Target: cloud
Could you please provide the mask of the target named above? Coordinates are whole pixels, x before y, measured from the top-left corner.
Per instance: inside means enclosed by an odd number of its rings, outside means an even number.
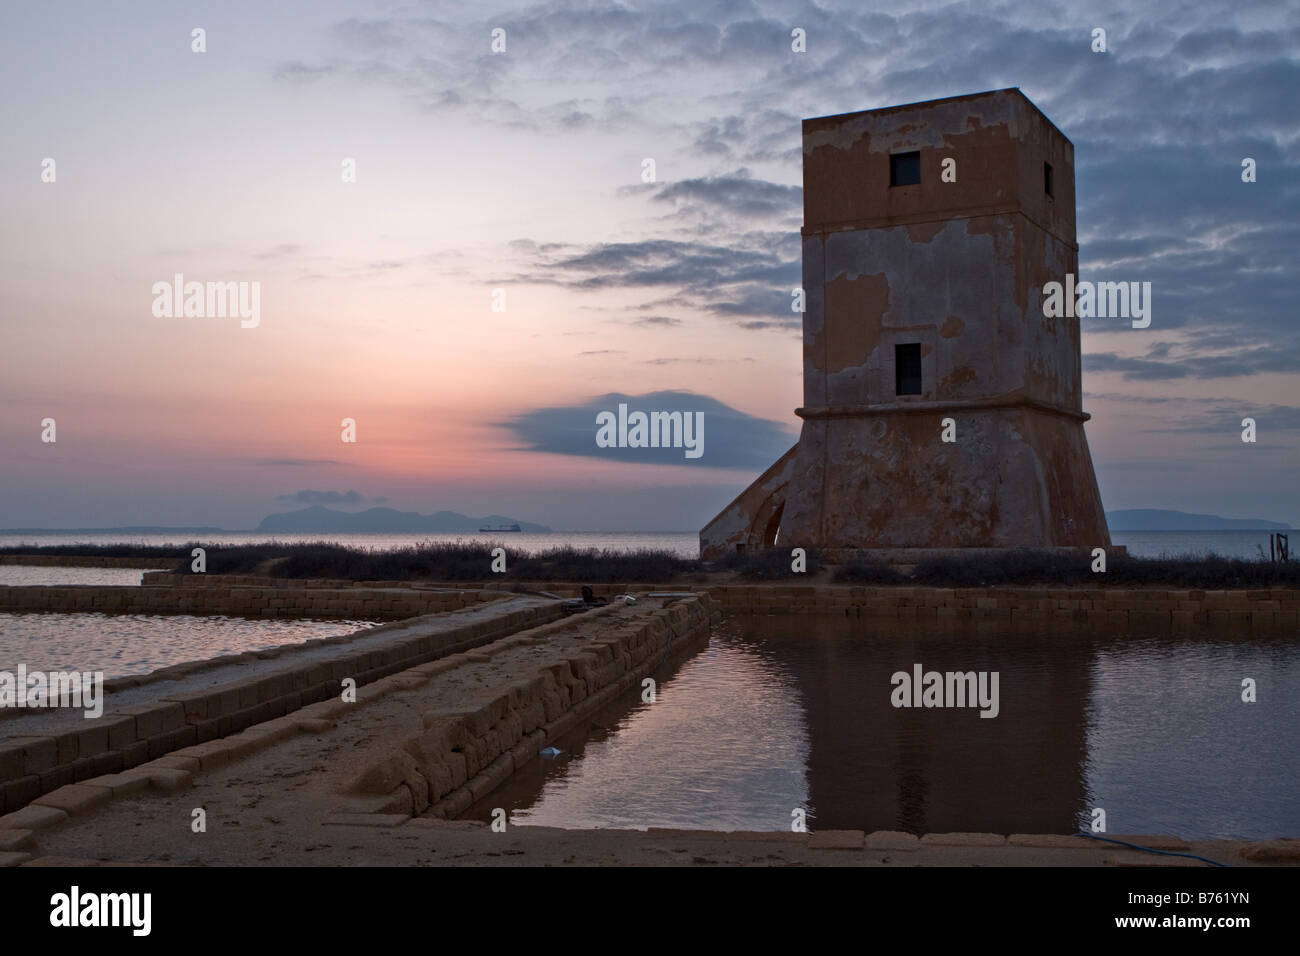
[[[748,169],[742,167],[731,174],[690,179],[656,185],[652,192],[652,201],[670,204],[696,214],[702,211],[724,214],[729,219],[793,219],[796,223],[801,212],[802,188],[754,178]],[[633,195],[646,187],[630,186],[619,191],[623,195]]]
[[[276,495],[276,500],[281,502],[303,504],[333,504],[356,505],[366,502],[366,497],[353,490],[344,492],[332,491],[321,491],[305,489],[289,494]]]
[[[1245,376],[1284,362],[1300,366],[1300,327],[1294,320],[1294,249],[1300,246],[1296,90],[1300,85],[1300,25],[1284,6],[1248,0],[1226,12],[1185,0],[1163,0],[1155,17],[1104,1],[1086,22],[1063,6],[1010,4],[982,6],[899,2],[882,13],[849,2],[782,5],[714,0],[642,8],[613,0],[560,1],[454,23],[411,17],[342,20],[330,35],[334,48],[281,68],[283,79],[371,81],[434,112],[457,112],[483,122],[559,135],[574,127],[660,143],[682,178],[618,192],[673,211],[635,241],[573,248],[551,236],[535,244],[530,278],[586,291],[657,286],[669,303],[753,330],[796,328],[779,291],[799,283],[798,213],[801,148],[799,119],[1019,85],[1075,143],[1081,278],[1152,281],[1155,300],[1154,329],[1182,329],[1194,338],[1183,358],[1201,360],[1184,374],[1155,359],[1114,352],[1094,365],[1170,379]],[[506,28],[510,46],[506,57],[487,54],[489,29]],[[1091,52],[1092,20],[1107,24],[1109,52]],[[1240,160],[1247,155],[1259,162],[1259,182],[1241,183]],[[1209,341],[1233,333],[1241,355],[1221,356]],[[807,30],[807,53],[790,51],[791,26]]]
[[[512,281],[557,285],[578,291],[669,289],[672,294],[659,302],[730,320],[758,318],[767,326],[801,327],[801,317],[790,310],[790,290],[801,282],[801,257],[798,233],[737,232],[731,245],[673,239],[654,239],[554,248],[544,255],[538,246],[532,259]]]
[[[295,256],[304,250],[302,245],[291,243],[282,243],[264,251],[253,254],[253,258],[261,260],[275,260]]]
[[[290,458],[257,458],[250,460],[250,463],[261,466],[286,467],[308,467],[340,464],[338,460],[322,459]]]
[[[1299,367],[1294,349],[1263,346],[1234,350],[1225,354],[1201,354],[1198,350],[1199,343],[1193,342],[1184,348],[1180,355],[1169,357],[1169,343],[1163,343],[1144,357],[1121,356],[1113,352],[1087,353],[1082,356],[1083,370],[1088,373],[1119,372],[1125,380],[1210,379],[1238,378],[1267,373],[1293,373]]]
[[[614,0],[556,0],[495,17],[509,32],[512,53],[503,59],[463,52],[485,47],[486,21],[445,26],[438,44],[427,27],[395,18],[334,37],[340,44],[283,75],[295,82],[370,81],[431,111],[558,137],[571,127],[626,142],[654,142],[660,183],[614,189],[627,227],[604,243],[572,242],[562,227],[510,250],[523,259],[516,279],[561,287],[604,309],[617,292],[631,321],[647,327],[716,321],[750,332],[795,336],[802,323],[790,310],[789,290],[801,282],[799,234],[800,119],[1018,85],[1074,143],[1080,279],[1152,282],[1152,327],[1091,348],[1083,358],[1085,382],[1145,382],[1191,396],[1147,405],[1158,428],[1216,434],[1245,415],[1237,401],[1199,400],[1208,383],[1295,374],[1300,367],[1300,328],[1295,309],[1295,253],[1300,237],[1300,121],[1294,107],[1300,80],[1300,24],[1289,7],[1266,0],[1243,0],[1228,9],[1186,0],[1161,0],[1149,10],[1102,0],[1084,17],[1065,4],[932,4],[905,0],[878,11],[843,0],[815,4],[712,0],[642,7]],[[1267,406],[1257,419],[1294,436],[1291,406]],[[1109,52],[1091,53],[1091,28],[1106,26]],[[807,29],[808,53],[791,53],[789,30]],[[1085,322],[1083,337],[1120,331],[1121,325]],[[1258,164],[1258,183],[1240,181],[1244,156]],[[1150,454],[1174,454],[1155,439]],[[590,439],[595,425],[584,420],[579,434]],[[624,304],[639,292],[654,303]]]
[[[683,325],[683,321],[677,318],[659,315],[637,318],[631,324],[650,327],[673,327]]]
[[[1194,432],[1216,437],[1229,435],[1235,438],[1240,431],[1242,418],[1254,418],[1258,427],[1269,432],[1300,432],[1300,406],[1255,403],[1241,398],[1176,396],[1154,396],[1118,393],[1098,393],[1087,392],[1084,397],[1089,401],[1121,403],[1135,409],[1154,406],[1161,409],[1161,424],[1145,431]]]
[[[748,415],[708,396],[682,391],[663,391],[640,395],[610,394],[599,396],[578,405],[533,409],[499,424],[513,432],[528,450],[622,462],[751,469],[767,467],[793,444],[797,435],[784,424]],[[704,413],[704,455],[697,459],[686,459],[681,448],[603,448],[596,446],[597,414],[607,411],[617,414],[619,403],[628,405],[628,411]]]

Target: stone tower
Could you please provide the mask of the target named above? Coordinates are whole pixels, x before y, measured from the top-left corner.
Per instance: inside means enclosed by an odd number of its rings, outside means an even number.
[[[1042,288],[1078,271],[1072,143],[1016,88],[803,121],[804,188],[803,289],[804,406],[795,411],[803,421],[799,442],[700,532],[704,558],[780,544],[841,552],[864,550],[1110,546],[1108,531],[1083,428],[1079,320],[1044,317]]]

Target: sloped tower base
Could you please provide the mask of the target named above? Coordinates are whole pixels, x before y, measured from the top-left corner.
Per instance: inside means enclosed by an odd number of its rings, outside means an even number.
[[[1015,406],[999,408],[811,417],[805,421],[787,488],[780,529],[781,541],[830,549],[1014,547],[1096,547],[1110,544],[1081,421],[1057,413]],[[939,441],[943,418],[952,418],[955,442]]]

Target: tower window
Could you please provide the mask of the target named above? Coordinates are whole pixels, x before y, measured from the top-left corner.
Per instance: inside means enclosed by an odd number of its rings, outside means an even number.
[[[1049,196],[1054,196],[1053,185],[1053,168],[1050,163],[1044,162],[1044,183],[1045,193]]]
[[[895,345],[896,395],[917,395],[922,394],[921,344],[917,343]]]
[[[890,159],[890,187],[911,185],[920,183],[920,155],[919,151],[891,154]]]

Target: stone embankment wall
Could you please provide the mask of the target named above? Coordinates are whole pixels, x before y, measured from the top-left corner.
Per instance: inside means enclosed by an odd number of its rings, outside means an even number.
[[[831,614],[886,622],[911,621],[931,624],[981,622],[1017,627],[1037,627],[1064,623],[1104,628],[1113,634],[1127,629],[1158,632],[1224,627],[1257,630],[1295,630],[1300,623],[1300,589],[1218,591],[1154,589],[1004,588],[954,588],[830,586],[758,586],[707,587],[711,596],[726,612],[767,614]]]
[[[881,621],[961,626],[971,622],[1012,628],[1099,627],[1113,633],[1129,629],[1161,633],[1223,628],[1258,631],[1293,630],[1300,626],[1300,589],[1210,590],[1155,588],[985,587],[955,588],[764,583],[627,583],[594,585],[597,596],[656,591],[708,593],[716,606],[727,613],[847,616]],[[0,587],[0,611],[232,614],[237,616],[347,618],[389,620],[459,608],[478,600],[497,599],[505,589],[576,596],[581,582],[525,582],[505,581],[418,583],[395,581],[359,582],[327,579],[272,579],[248,576],[156,573],[144,574],[144,587]]]
[[[378,797],[368,807],[376,812],[455,817],[538,755],[538,751],[574,728],[581,720],[608,705],[662,665],[685,656],[707,643],[710,624],[720,616],[707,594],[699,594],[606,629],[594,629],[600,635],[581,653],[543,666],[532,678],[488,690],[476,709],[454,713],[435,711],[423,715],[423,732],[404,741],[355,773],[345,790],[354,794]],[[546,627],[531,635],[544,640]]]
[[[146,675],[105,680],[105,715],[57,732],[0,737],[0,813],[15,811],[46,792],[90,778],[119,772],[179,749],[231,735],[260,723],[278,718],[309,704],[340,696],[343,678],[350,677],[361,686],[426,662],[484,645],[512,633],[559,619],[563,613],[558,601],[510,610],[450,627],[413,634],[406,627],[396,626],[393,639],[377,647],[348,647],[352,640],[376,633],[369,630],[297,645],[177,665]],[[287,664],[269,672],[184,693],[168,692],[164,684],[149,703],[114,708],[112,693],[142,684],[179,679],[199,671],[240,662],[252,663],[278,657]],[[295,658],[322,645],[338,645],[338,653],[295,663]],[[22,717],[24,710],[0,711],[2,717]],[[0,733],[4,733],[6,721],[0,718]]]
[[[260,578],[260,586],[245,586],[209,581],[204,587],[24,586],[0,587],[0,612],[114,613],[220,615],[275,618],[340,618],[376,620],[394,620],[458,609],[502,597],[501,593],[484,589],[455,590],[372,587],[327,587],[273,586]]]
[[[596,596],[654,592],[707,592],[716,606],[726,613],[772,615],[831,615],[895,623],[917,622],[931,625],[979,623],[1001,627],[1059,627],[1104,628],[1108,634],[1128,630],[1158,633],[1220,629],[1294,632],[1300,625],[1300,589],[1204,590],[1157,588],[984,587],[958,588],[838,585],[666,583],[595,584]],[[525,586],[532,592],[547,591],[566,597],[578,595],[578,582],[528,582]],[[463,587],[491,587],[490,583],[457,585]]]
[[[174,573],[167,571],[149,571],[142,575],[142,585],[151,586],[201,588],[228,586],[274,587],[291,589],[312,588],[325,588],[344,589],[354,587],[381,588],[397,587],[404,588],[423,586],[417,582],[405,581],[354,581],[350,579],[325,579],[279,578],[254,575]],[[433,585],[438,588],[457,588],[455,583]]]

